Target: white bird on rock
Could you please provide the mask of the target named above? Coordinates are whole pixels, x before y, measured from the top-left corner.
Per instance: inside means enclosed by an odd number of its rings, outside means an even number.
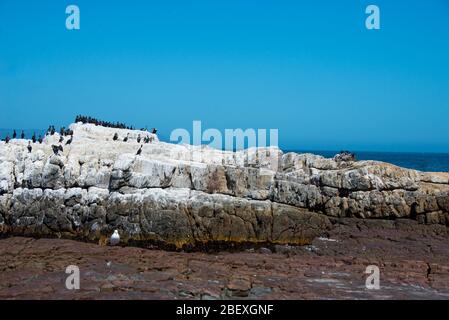
[[[118,244],[120,241],[120,237],[118,231],[119,230],[115,230],[110,239],[110,245],[114,246]]]

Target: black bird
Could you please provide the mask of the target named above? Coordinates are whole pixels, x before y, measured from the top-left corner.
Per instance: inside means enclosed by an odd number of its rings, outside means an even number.
[[[33,143],[36,143],[36,135],[37,134],[33,133],[32,140]]]
[[[123,140],[123,142],[127,142],[128,141],[129,133],[127,135]]]
[[[64,141],[64,137],[61,135],[59,139],[59,143],[62,143]]]
[[[53,145],[52,144],[52,149],[55,155],[58,155],[59,151],[60,151],[59,146]]]
[[[25,134],[23,130],[22,129],[21,135],[21,139],[25,139]]]
[[[144,139],[144,143],[149,143],[150,140],[148,136],[147,135]]]
[[[118,139],[118,135],[116,132],[113,137],[113,141],[117,141]]]
[[[53,136],[54,135],[56,131],[54,127],[55,126],[51,126],[51,129],[50,134]]]
[[[15,139],[16,139],[17,135],[16,130],[13,130],[13,133],[12,138]]]
[[[66,145],[70,145],[72,143],[73,139],[73,135],[71,135],[71,137],[68,141],[67,139]]]
[[[142,150],[143,145],[141,145],[141,146],[138,150],[136,154],[137,155],[139,156],[140,154],[141,156]]]
[[[38,141],[41,145],[43,141],[43,140],[41,135],[39,135]]]
[[[10,140],[10,137],[7,135],[5,139],[5,143],[8,144]]]
[[[30,154],[32,152],[32,148],[31,143],[29,140],[27,148]]]
[[[157,129],[155,128],[153,128],[151,133],[154,134],[158,133],[157,132]]]
[[[60,145],[58,146],[59,150],[59,151],[63,152],[63,148],[62,145]]]
[[[141,141],[141,135],[139,134],[137,138],[137,142],[140,143]]]

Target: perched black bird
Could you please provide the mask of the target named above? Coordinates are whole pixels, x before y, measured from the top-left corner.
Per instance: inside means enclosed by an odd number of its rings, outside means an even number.
[[[137,138],[137,142],[140,143],[141,141],[141,135],[139,134]]]
[[[21,139],[25,139],[25,134],[23,130],[22,129],[21,135]]]
[[[7,135],[5,139],[5,142],[6,144],[9,143],[10,139],[9,135]]]
[[[32,148],[31,143],[29,140],[27,148],[29,153],[33,152],[32,151]]]
[[[32,140],[33,143],[36,143],[36,135],[37,134],[33,133]]]
[[[13,133],[12,138],[15,139],[16,139],[17,135],[16,130],[13,130]]]
[[[157,133],[157,129],[155,128],[153,128],[151,132],[152,134],[156,134]]]
[[[64,138],[62,134],[59,139],[59,143],[62,143],[64,140]]]
[[[43,141],[43,140],[41,135],[39,135],[38,141],[41,145]]]
[[[68,141],[67,139],[66,145],[70,145],[72,143],[73,139],[73,135],[71,135],[71,137]]]
[[[149,143],[150,140],[148,136],[147,135],[144,139],[144,143]]]
[[[59,151],[60,151],[59,146],[53,145],[52,144],[52,149],[55,155],[58,155]]]
[[[50,134],[53,136],[54,135],[56,131],[54,127],[55,126],[51,126],[51,129]]]
[[[137,155],[139,156],[140,154],[141,156],[142,150],[143,145],[141,145],[141,146],[138,150],[136,154]]]
[[[118,139],[118,135],[116,132],[113,137],[113,141],[117,141]]]
[[[127,142],[128,141],[129,133],[127,135],[123,140],[123,142]]]

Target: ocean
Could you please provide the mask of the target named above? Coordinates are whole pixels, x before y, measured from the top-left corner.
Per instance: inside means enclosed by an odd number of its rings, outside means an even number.
[[[395,152],[365,152],[351,151],[355,153],[358,160],[376,160],[394,164],[401,167],[423,171],[445,172],[449,172],[449,153],[439,153]],[[339,151],[305,150],[282,150],[285,152],[311,153],[323,156],[327,158],[332,158]],[[29,129],[24,131],[27,139],[31,138],[32,134],[35,132],[37,138],[40,134],[44,135],[46,130],[40,129]],[[0,129],[0,136],[3,141],[7,133],[12,137],[12,130]],[[19,137],[20,137],[21,130],[16,130]]]
[[[444,172],[449,172],[449,153],[434,153],[400,152],[363,152],[351,151],[355,153],[358,160],[375,160],[390,163],[402,167],[421,171]],[[304,153],[307,152],[323,156],[327,158],[332,158],[339,151],[320,151],[296,150],[292,152]]]

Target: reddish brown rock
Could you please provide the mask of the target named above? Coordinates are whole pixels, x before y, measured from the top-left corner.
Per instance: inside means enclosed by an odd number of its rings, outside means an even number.
[[[410,220],[375,220],[344,219],[333,221],[335,227],[321,238],[317,238],[308,246],[292,246],[280,245],[269,248],[275,253],[258,253],[257,247],[234,252],[226,251],[206,253],[196,252],[175,252],[127,247],[111,247],[69,240],[21,238],[17,237],[0,240],[0,299],[356,299],[449,299],[449,237],[447,228],[440,225],[420,225]],[[65,268],[69,265],[78,265],[81,273],[80,291],[68,291],[65,286]],[[368,290],[365,286],[366,277],[365,270],[368,265],[377,265],[380,269],[380,290]]]

